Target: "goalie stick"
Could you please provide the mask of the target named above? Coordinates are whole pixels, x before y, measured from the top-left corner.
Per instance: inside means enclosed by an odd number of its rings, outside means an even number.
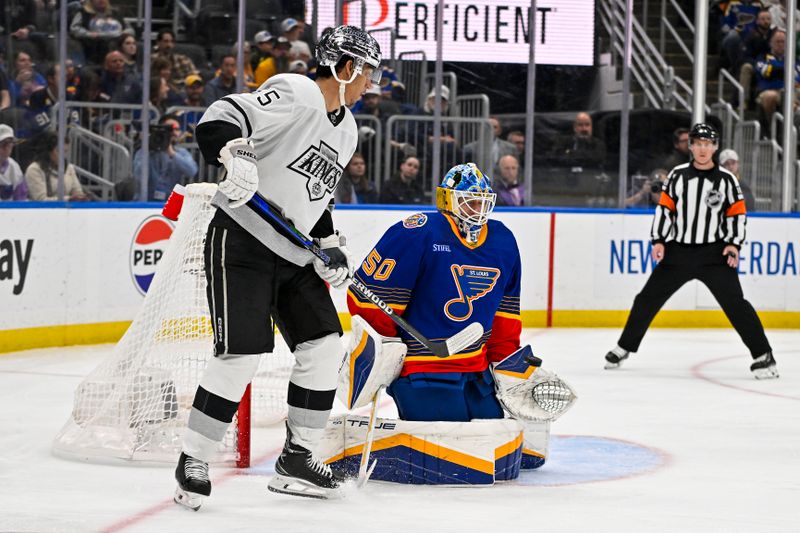
[[[377,459],[374,459],[371,465],[369,463],[369,458],[374,440],[378,404],[380,399],[381,388],[380,386],[373,397],[370,411],[370,415],[365,442],[363,447],[358,476],[356,484],[357,488],[363,488],[371,476],[377,464]]]
[[[401,317],[396,314],[389,306],[360,281],[351,275],[348,279],[351,287],[368,299],[394,322],[439,358],[444,358],[462,351],[475,342],[483,335],[483,328],[480,323],[474,322],[443,342],[437,342],[429,340],[414,327]],[[330,257],[311,240],[292,226],[281,216],[273,211],[273,209],[265,199],[256,193],[248,203],[257,211],[263,214],[282,228],[284,235],[291,238],[297,243],[308,250],[327,265],[330,261]]]

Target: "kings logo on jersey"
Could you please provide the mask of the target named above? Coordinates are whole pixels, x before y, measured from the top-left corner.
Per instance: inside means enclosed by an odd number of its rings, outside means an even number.
[[[311,146],[299,157],[287,167],[304,177],[307,182],[306,186],[310,201],[320,200],[327,194],[332,194],[345,169],[338,162],[338,152],[321,140],[319,146]]]
[[[159,215],[149,217],[143,221],[134,234],[130,250],[130,265],[132,278],[137,289],[142,295],[146,294],[155,274],[158,265],[165,250],[174,227],[166,219]]]
[[[473,302],[491,292],[494,288],[500,276],[501,271],[496,268],[483,267],[466,265],[451,265],[451,271],[458,294],[456,298],[447,301],[444,306],[444,312],[451,320],[459,322],[469,319],[473,312]]]

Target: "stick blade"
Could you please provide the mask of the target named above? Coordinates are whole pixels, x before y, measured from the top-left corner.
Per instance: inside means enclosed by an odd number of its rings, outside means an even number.
[[[445,343],[447,347],[448,355],[455,354],[462,351],[480,339],[484,332],[483,326],[479,322],[474,322],[462,330],[448,339]]]

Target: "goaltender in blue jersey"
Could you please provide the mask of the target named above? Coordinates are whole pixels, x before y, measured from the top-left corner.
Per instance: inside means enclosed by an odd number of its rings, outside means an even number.
[[[497,363],[520,348],[520,292],[521,262],[517,243],[512,233],[502,222],[487,219],[496,202],[489,181],[473,163],[455,166],[445,177],[437,192],[437,212],[415,214],[391,227],[368,255],[354,276],[429,339],[439,341],[452,336],[471,323],[478,322],[484,327],[484,335],[466,350],[443,359],[437,357],[395,324],[371,302],[354,290],[348,291],[348,304],[351,314],[361,316],[380,334],[386,337],[399,336],[408,348],[400,376],[387,389],[397,405],[401,419],[465,421],[478,418],[503,418],[503,410],[495,395],[489,363]]]

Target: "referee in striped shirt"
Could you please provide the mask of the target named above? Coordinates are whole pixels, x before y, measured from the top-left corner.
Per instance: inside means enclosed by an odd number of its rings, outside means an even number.
[[[750,351],[754,361],[750,368],[757,379],[778,378],[778,373],[772,351],[759,318],[751,304],[744,298],[738,275],[739,250],[745,239],[746,212],[744,199],[737,178],[730,172],[714,163],[712,158],[717,149],[717,132],[710,125],[699,123],[692,128],[689,135],[692,162],[676,166],[671,172],[663,188],[652,226],[652,257],[657,264],[641,292],[636,296],[626,324],[616,347],[606,355],[606,369],[618,368],[631,352],[636,352],[652,320],[667,300],[688,281],[698,279],[707,286]]]

